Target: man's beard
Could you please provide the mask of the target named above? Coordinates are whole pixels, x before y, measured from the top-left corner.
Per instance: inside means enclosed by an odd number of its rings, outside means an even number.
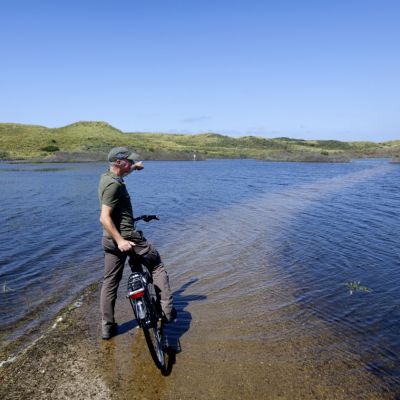
[[[133,169],[130,169],[130,170],[126,172],[123,174],[122,175],[123,179],[124,178],[133,172]]]

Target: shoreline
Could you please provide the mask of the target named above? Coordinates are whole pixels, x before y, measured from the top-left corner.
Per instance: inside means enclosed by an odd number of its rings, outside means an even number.
[[[0,398],[5,399],[18,399],[22,398],[41,399],[61,399],[74,398],[90,398],[92,394],[96,393],[96,399],[109,399],[103,395],[108,392],[97,376],[92,376],[90,371],[86,370],[89,358],[84,349],[94,347],[88,344],[90,337],[84,314],[89,310],[98,296],[99,286],[90,285],[77,296],[72,303],[59,312],[46,328],[43,333],[15,355],[10,355],[7,360],[3,360],[0,367],[0,377],[1,385]],[[65,388],[60,391],[54,392],[54,387]],[[74,397],[74,393],[81,393],[84,397]]]
[[[47,337],[53,330],[57,328],[58,324],[64,322],[73,315],[74,310],[80,308],[84,302],[88,300],[95,292],[99,290],[100,285],[100,281],[97,281],[90,284],[77,293],[69,303],[61,308],[52,318],[47,321],[40,327],[35,326],[35,327],[25,332],[20,336],[13,340],[7,340],[2,347],[0,354],[2,358],[0,360],[0,369],[6,365],[17,361],[20,356],[25,353],[36,344]]]
[[[394,164],[400,163],[400,158],[392,157],[384,157],[373,156],[369,157],[351,157],[344,159],[336,159],[332,158],[322,159],[302,159],[298,158],[288,159],[270,159],[248,158],[231,158],[227,157],[207,158],[199,158],[195,160],[191,159],[172,158],[168,159],[151,159],[145,158],[141,161],[163,162],[167,161],[174,162],[193,162],[204,161],[243,160],[251,160],[263,162],[294,163],[332,164],[339,163],[337,164],[350,163],[356,161],[381,160],[385,160],[389,163]],[[52,164],[56,165],[61,164],[85,164],[106,163],[106,159],[81,160],[77,159],[63,160],[59,160],[42,158],[40,159],[0,159],[0,164],[18,165],[19,164],[35,164],[39,165],[44,164]]]

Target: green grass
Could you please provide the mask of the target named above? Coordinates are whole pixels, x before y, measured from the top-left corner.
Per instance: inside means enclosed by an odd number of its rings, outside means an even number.
[[[128,133],[123,132],[105,122],[78,122],[61,128],[49,128],[42,126],[5,123],[0,124],[0,159],[9,160],[58,161],[68,159],[68,155],[74,155],[78,159],[82,159],[82,154],[90,160],[99,159],[103,160],[110,148],[116,146],[128,146],[138,151],[143,159],[191,159],[194,153],[203,158],[251,158],[267,160],[332,161],[346,160],[356,157],[400,157],[400,140],[382,143],[366,142],[344,142],[333,140],[314,140],[310,141],[283,137],[271,139],[252,136],[246,136],[235,138],[210,132],[193,135],[136,132]]]

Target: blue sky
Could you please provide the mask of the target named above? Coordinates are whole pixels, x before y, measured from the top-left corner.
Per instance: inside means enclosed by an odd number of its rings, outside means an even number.
[[[104,120],[124,131],[151,131],[189,133],[211,131],[234,136],[253,135],[269,137],[288,136],[292,138],[384,141],[400,138],[400,1],[338,0],[281,0],[269,1],[181,0],[143,1],[79,0],[0,0],[0,121],[36,124],[57,127],[81,120]]]

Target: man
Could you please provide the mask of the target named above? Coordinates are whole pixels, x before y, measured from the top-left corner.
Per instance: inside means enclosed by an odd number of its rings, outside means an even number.
[[[101,209],[100,216],[100,221],[104,228],[102,241],[105,257],[105,266],[103,283],[101,291],[102,338],[108,340],[117,333],[117,325],[114,319],[114,309],[119,283],[122,277],[124,265],[128,256],[136,255],[152,274],[154,284],[160,293],[161,305],[165,318],[168,322],[176,318],[176,312],[174,308],[167,272],[162,262],[159,254],[152,244],[147,241],[141,231],[135,231],[132,205],[123,178],[134,171],[138,171],[144,168],[143,162],[134,162],[138,155],[124,147],[117,147],[112,149],[108,155],[110,166],[109,170],[102,175],[99,184],[98,191]]]

